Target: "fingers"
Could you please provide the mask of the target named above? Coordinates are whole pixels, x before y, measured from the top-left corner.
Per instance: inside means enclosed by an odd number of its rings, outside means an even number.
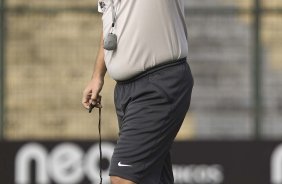
[[[89,91],[85,91],[83,94],[82,103],[84,108],[88,109],[96,107],[97,108],[102,108],[101,101],[102,97],[98,94],[94,95],[96,93],[92,93]]]
[[[89,110],[88,108],[89,112],[90,113],[91,113],[93,108],[96,108],[94,107],[98,108],[102,108],[101,101],[101,97],[99,94],[96,100],[91,99],[93,100],[92,101],[89,106]]]
[[[83,92],[82,99],[82,104],[84,108],[89,109],[89,101],[91,98],[91,91],[86,90]]]
[[[99,95],[96,93],[92,93],[91,96],[89,103],[95,105],[94,102],[95,104]]]
[[[101,101],[102,97],[99,95],[98,94],[96,98],[91,98],[91,102],[89,103],[91,103],[93,107],[100,108],[102,108]]]
[[[102,108],[101,102],[102,98],[103,97],[99,95],[97,101],[96,107],[98,108]]]

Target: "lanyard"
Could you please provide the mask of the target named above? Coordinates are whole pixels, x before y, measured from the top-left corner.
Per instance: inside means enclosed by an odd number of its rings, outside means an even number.
[[[100,184],[102,184],[102,179],[103,181],[102,176],[102,145],[101,130],[101,107],[97,107],[99,110],[99,120],[98,124],[99,138],[99,152],[100,168]],[[89,108],[89,112],[90,114],[92,110],[95,106],[91,104]]]
[[[111,4],[112,10],[112,28],[114,28],[116,21],[116,14],[114,2],[115,1],[111,0],[111,2],[112,6]]]

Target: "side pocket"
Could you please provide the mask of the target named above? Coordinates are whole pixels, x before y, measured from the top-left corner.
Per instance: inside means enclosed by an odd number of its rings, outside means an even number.
[[[166,100],[166,102],[171,102],[173,100],[168,94],[164,88],[165,85],[161,85],[166,82],[164,80],[163,82],[160,78],[160,74],[158,73],[154,73],[149,76],[149,81],[151,85],[156,91],[156,92]]]

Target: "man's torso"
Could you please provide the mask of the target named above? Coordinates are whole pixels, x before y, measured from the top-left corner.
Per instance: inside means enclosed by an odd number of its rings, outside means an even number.
[[[118,36],[118,45],[116,51],[109,51],[105,50],[105,60],[108,72],[111,77],[116,80],[126,80],[150,68],[160,64],[188,56],[187,32],[184,17],[184,10],[182,0],[114,0],[114,6],[116,14],[116,23],[113,32]],[[111,0],[100,0],[99,3],[100,9],[103,13],[102,19],[103,21],[103,31],[105,37],[111,30],[112,22],[112,13]]]

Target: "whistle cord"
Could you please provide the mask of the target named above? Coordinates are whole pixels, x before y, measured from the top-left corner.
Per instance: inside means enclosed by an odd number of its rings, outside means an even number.
[[[99,121],[98,125],[99,133],[99,150],[100,154],[99,152],[100,160],[100,184],[102,184],[102,179],[103,181],[102,176],[102,149],[101,144],[102,146],[101,130],[101,108],[99,108]]]
[[[101,107],[93,105],[94,104],[90,104],[89,109],[89,113],[91,113],[93,108],[96,107],[99,109],[99,120],[98,124],[99,138],[99,152],[100,168],[100,184],[102,184],[102,179],[103,181],[102,174],[102,145],[101,130]],[[100,105],[100,103],[97,104]]]

